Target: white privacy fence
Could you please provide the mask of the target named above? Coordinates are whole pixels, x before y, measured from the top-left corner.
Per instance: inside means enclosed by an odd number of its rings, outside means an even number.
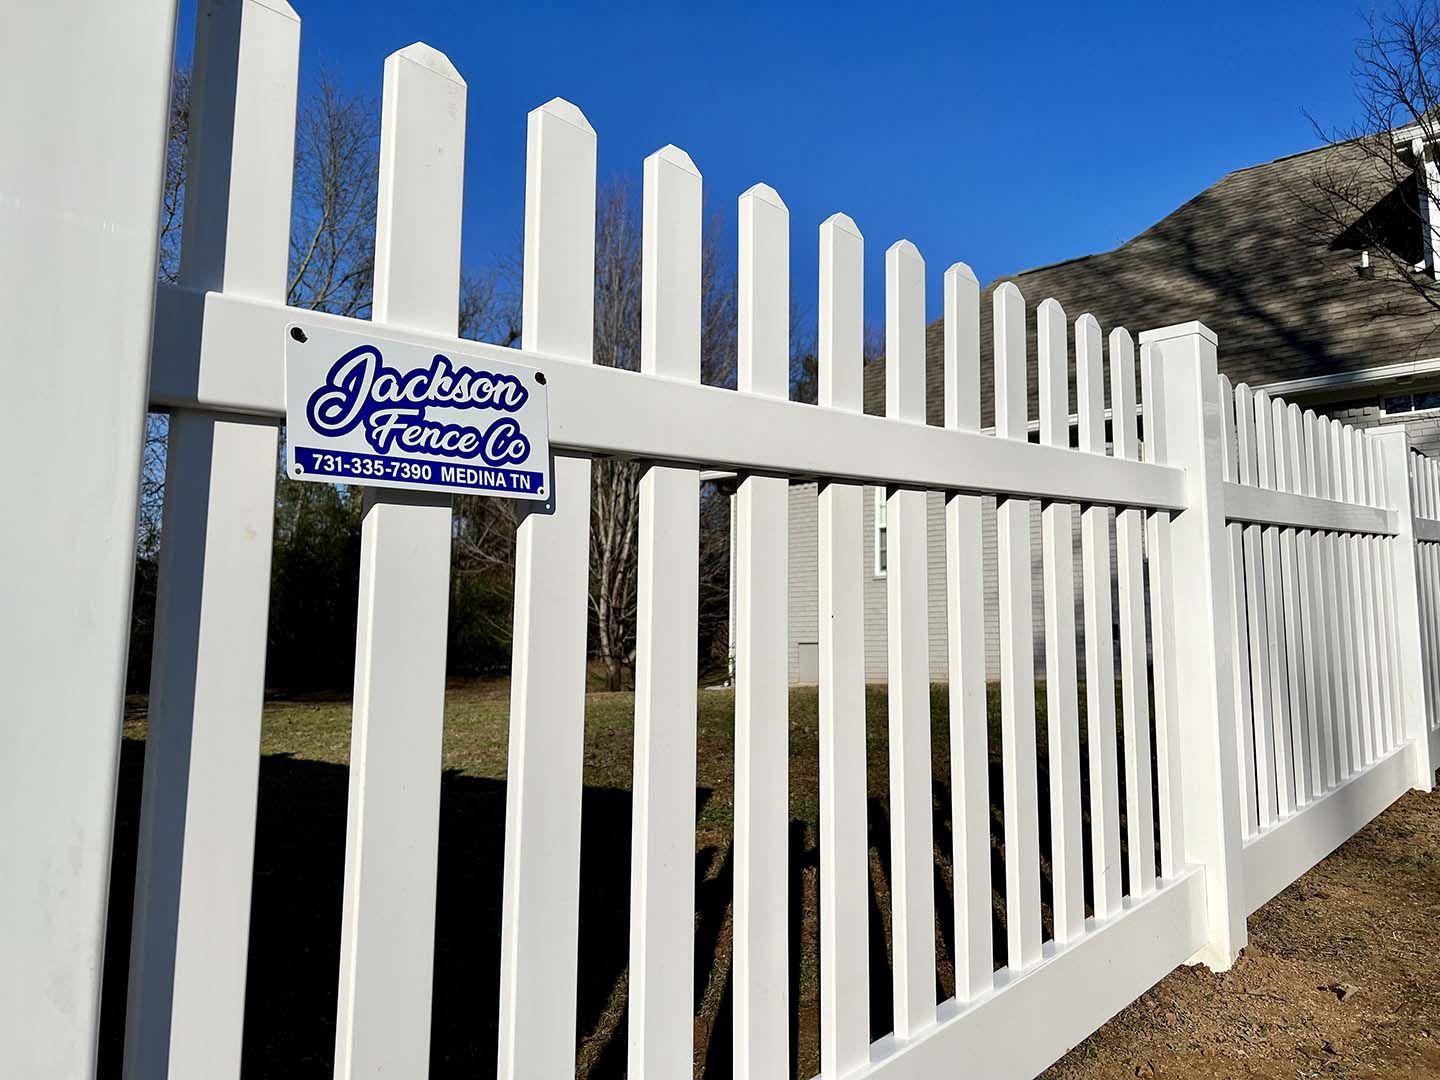
[[[1013,284],[995,290],[994,342],[980,341],[979,283],[962,263],[944,273],[944,427],[925,426],[925,262],[906,240],[886,251],[887,417],[862,414],[862,235],[843,214],[820,226],[820,407],[788,402],[789,214],[777,192],[758,184],[739,198],[739,392],[699,385],[702,178],[685,153],[670,146],[644,160],[642,372],[592,366],[596,134],[576,106],[556,99],[529,115],[521,351],[456,339],[466,84],[441,53],[413,44],[385,62],[373,332],[439,352],[518,360],[547,374],[554,499],[519,522],[501,937],[498,1075],[529,1080],[574,1075],[591,455],[642,461],[629,982],[629,1075],[667,1079],[692,1073],[698,472],[736,471],[734,1058],[737,1077],[785,1076],[790,1068],[786,613],[787,477],[820,480],[821,1063],[825,1077],[1033,1076],[1181,962],[1228,966],[1246,941],[1245,917],[1409,788],[1430,786],[1440,663],[1440,497],[1433,463],[1409,455],[1403,431],[1363,435],[1222,379],[1214,334],[1195,322],[1131,336],[1040,303],[1036,357],[1027,356],[1025,301]],[[212,0],[198,30],[181,280],[157,298],[150,401],[172,413],[126,1030],[127,1076],[236,1077],[240,1067],[277,442],[284,410],[283,335],[288,323],[366,331],[372,324],[284,306],[299,20],[276,0]],[[336,1077],[425,1075],[429,1057],[450,510],[444,497],[381,492],[368,499],[364,522],[335,1063]],[[887,487],[893,1033],[871,1043],[862,532],[863,484]],[[945,491],[956,995],[938,1002],[924,497]],[[998,504],[1003,880],[992,881],[981,533],[981,496]],[[51,1060],[25,1028],[37,1017],[93,1044],[93,1016],[55,1019],[42,999],[4,1016],[24,1061]],[[980,368],[994,356],[995,434],[981,433]],[[1005,897],[1006,959],[997,971],[991,943],[994,891]],[[1030,500],[1042,500],[1041,574],[1032,571]],[[48,965],[47,949],[10,927],[22,964]],[[1039,387],[1040,442],[1027,439],[1030,379]],[[1072,524],[1079,515],[1082,588],[1076,605]],[[1037,746],[1036,681],[1045,687],[1045,745]],[[1044,626],[1031,618],[1034,589],[1044,593]]]

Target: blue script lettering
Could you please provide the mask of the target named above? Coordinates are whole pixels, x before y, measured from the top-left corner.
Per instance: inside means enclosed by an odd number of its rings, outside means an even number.
[[[513,413],[524,405],[530,392],[517,376],[472,369],[436,353],[429,367],[403,372],[385,365],[378,347],[364,344],[342,355],[331,368],[324,384],[309,397],[306,416],[315,432],[339,437],[362,425],[366,440],[381,454],[392,448],[464,459],[479,457],[488,465],[509,465],[524,461],[531,446],[514,417],[503,417],[492,423],[483,435],[474,427],[426,420],[426,407],[485,409]]]

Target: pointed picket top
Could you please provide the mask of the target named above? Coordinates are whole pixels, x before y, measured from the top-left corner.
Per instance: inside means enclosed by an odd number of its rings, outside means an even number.
[[[829,227],[848,234],[859,239],[863,239],[863,235],[853,220],[846,214],[842,212],[837,212],[828,217],[821,225],[822,229]]]
[[[1238,482],[1235,415],[1235,395],[1228,377],[1222,373],[1217,376],[1220,397],[1222,424],[1222,479],[1231,482]]]
[[[284,0],[244,0],[247,5],[261,8],[279,16],[299,23],[301,20],[299,15],[291,5]]]
[[[886,254],[894,253],[897,257],[912,258],[919,261],[923,264],[923,258],[915,244],[907,239],[901,239],[894,242],[888,250]]]
[[[465,81],[446,54],[423,42],[417,41],[391,54],[387,59],[404,60],[457,83],[462,86],[466,85]]]
[[[1054,298],[1045,298],[1037,308],[1037,336],[1040,434],[1042,443],[1065,447],[1069,445],[1069,409],[1066,316],[1062,306]]]
[[[820,262],[818,369],[818,401],[822,406],[856,412],[863,412],[863,273],[864,239],[852,219],[842,213],[834,213],[819,228]]]
[[[702,175],[687,152],[672,144],[667,144],[650,154],[648,159],[652,159],[673,166],[697,177]]]
[[[1316,441],[1317,413],[1313,410],[1308,408],[1303,411],[1301,422],[1302,439],[1304,443],[1304,471],[1305,493],[1312,496],[1322,497],[1319,483],[1320,465],[1317,460]]]
[[[1111,372],[1112,426],[1115,457],[1138,461],[1137,428],[1137,404],[1134,340],[1127,329],[1118,326],[1108,335]]]
[[[945,426],[962,430],[978,431],[980,426],[980,361],[979,282],[972,269],[964,262],[956,262],[947,269],[944,276],[944,375],[943,382]]]
[[[778,209],[788,213],[788,207],[775,189],[762,182],[753,185],[739,197],[743,200],[747,198],[764,202]]]
[[[966,263],[962,261],[957,261],[950,266],[946,272],[947,276],[952,274],[978,284],[978,278],[970,266]]]
[[[596,132],[579,107],[564,98],[556,97],[533,109],[529,115],[536,118],[549,117],[562,121],[592,135]]]
[[[1028,404],[1025,311],[1023,294],[1013,282],[1007,281],[997,286],[993,295],[994,381],[995,391],[995,429],[998,437],[1027,440]]]
[[[686,152],[669,144],[646,157],[643,168],[641,327],[641,371],[698,382],[700,370],[700,318],[703,179]]]
[[[1104,455],[1106,451],[1104,412],[1104,391],[1102,333],[1099,322],[1088,312],[1076,319],[1074,328],[1078,431],[1078,443],[1081,450]]]
[[[891,245],[886,252],[886,416],[923,423],[925,419],[924,261],[917,248],[910,240],[902,239]]]

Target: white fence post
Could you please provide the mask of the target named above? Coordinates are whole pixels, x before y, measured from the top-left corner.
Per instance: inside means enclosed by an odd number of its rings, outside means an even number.
[[[1393,601],[1398,629],[1396,662],[1400,673],[1400,698],[1399,703],[1401,738],[1411,741],[1412,783],[1418,790],[1432,791],[1436,764],[1431,755],[1427,701],[1427,680],[1421,642],[1422,626],[1414,519],[1416,515],[1410,478],[1411,458],[1408,435],[1404,427],[1394,426],[1372,431],[1366,436],[1379,444],[1390,507],[1397,512],[1399,533],[1392,539],[1395,573]]]
[[[2,23],[10,48],[0,71],[0,99],[8,103],[0,127],[0,365],[5,387],[1,441],[7,460],[24,463],[8,475],[0,548],[7,571],[0,582],[0,655],[6,693],[0,775],[0,974],[0,1072],[36,1080],[93,1076],[132,582],[139,470],[147,391],[159,213],[175,19],[175,0],[97,4],[58,2],[7,5]]]
[[[272,420],[177,409],[170,414],[165,490],[126,1015],[125,1076],[239,1076],[241,1060],[279,426]],[[282,301],[286,292],[300,24],[288,5],[258,0],[213,0],[203,6],[197,24],[180,281],[187,288]]]
[[[1175,701],[1184,806],[1184,861],[1205,866],[1209,941],[1195,958],[1220,971],[1229,967],[1247,940],[1243,869],[1242,807],[1237,762],[1232,665],[1232,610],[1222,485],[1222,422],[1215,335],[1200,323],[1189,323],[1145,332],[1139,340],[1155,350],[1155,377],[1162,401],[1159,415],[1145,417],[1146,424],[1164,425],[1167,464],[1185,469],[1188,507],[1171,521],[1171,573],[1161,587],[1171,589],[1172,609],[1185,615],[1175,621]]]

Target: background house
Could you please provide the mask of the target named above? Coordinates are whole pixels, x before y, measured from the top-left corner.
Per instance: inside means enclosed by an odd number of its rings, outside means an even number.
[[[1431,153],[1404,131],[1394,134],[1403,176],[1355,142],[1329,146],[1232,172],[1138,236],[1111,251],[1041,267],[1010,277],[1026,298],[1030,357],[1035,355],[1034,309],[1048,296],[1060,301],[1072,326],[1079,314],[1092,313],[1106,332],[1123,324],[1134,333],[1195,318],[1218,333],[1220,369],[1232,378],[1360,426],[1404,422],[1419,450],[1440,454],[1440,314],[1423,288],[1434,282],[1440,250],[1440,182]],[[791,681],[818,680],[818,509],[816,484],[791,487],[789,631]],[[875,489],[865,499],[866,680],[883,681],[887,670],[885,529],[881,494]],[[930,676],[941,681],[947,676],[943,495],[929,494]],[[985,499],[984,562],[987,605],[987,667],[998,674],[998,648],[994,503]],[[942,423],[943,326],[938,318],[927,330],[927,417],[930,424]],[[883,414],[885,386],[883,359],[866,367],[866,412]],[[981,364],[982,425],[993,423],[993,369]],[[991,339],[991,294],[999,281],[989,284],[981,301],[981,347],[988,353]],[[1037,663],[1043,655],[1042,592],[1036,588]],[[1032,513],[1036,581],[1040,578],[1039,506]],[[1029,411],[1036,431],[1037,389],[1032,367]]]

